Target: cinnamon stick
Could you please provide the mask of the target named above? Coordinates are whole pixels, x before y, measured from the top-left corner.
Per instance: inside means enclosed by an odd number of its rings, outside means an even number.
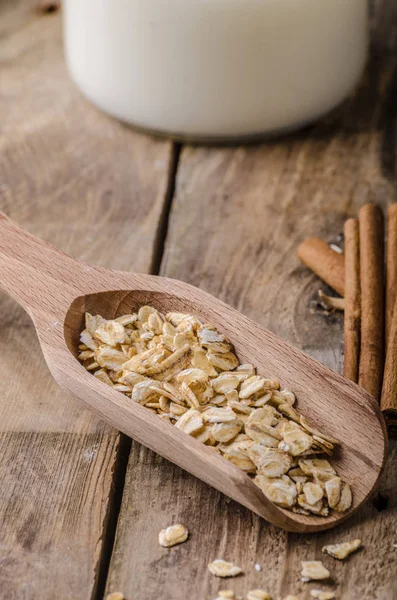
[[[345,223],[344,228],[345,250],[345,297],[344,338],[344,377],[358,383],[360,340],[361,316],[360,264],[359,235],[359,224],[357,219],[348,219]]]
[[[397,203],[389,206],[388,213],[388,225],[387,248],[387,257],[386,262],[387,266],[386,281],[386,340],[388,341],[390,332],[392,325],[393,310],[397,297]]]
[[[381,409],[386,420],[389,430],[397,431],[397,302],[394,308],[391,327],[388,338],[388,343],[381,400]]]
[[[333,250],[324,242],[320,238],[313,237],[307,239],[299,245],[297,252],[298,258],[332,288],[342,296],[344,296],[345,288],[344,257],[340,254]]]
[[[359,378],[359,384],[379,400],[382,386],[384,359],[384,265],[383,261],[384,255],[384,228],[382,211],[375,205],[367,204],[361,208],[359,216],[360,259],[361,299],[361,336]]]

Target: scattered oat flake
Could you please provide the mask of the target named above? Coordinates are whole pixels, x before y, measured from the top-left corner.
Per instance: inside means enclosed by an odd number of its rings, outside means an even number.
[[[362,544],[360,539],[355,539],[355,540],[347,542],[331,545],[327,545],[322,548],[322,552],[326,553],[335,558],[339,560],[343,560],[351,554],[356,551],[360,548]]]
[[[222,590],[218,592],[218,598],[217,596],[216,600],[223,600],[225,599],[230,600],[237,600],[237,597],[233,590]]]
[[[257,572],[258,572],[262,571],[262,567],[259,563],[255,563],[254,567]]]
[[[106,598],[106,600],[124,600],[124,595],[120,592],[112,592],[114,593],[110,593]]]
[[[208,564],[208,568],[210,572],[214,575],[218,577],[233,577],[238,575],[243,572],[241,568],[237,566],[230,562],[225,561],[221,559],[218,559]]]
[[[328,579],[330,576],[330,572],[324,566],[321,561],[301,561],[302,568],[301,573],[301,580],[304,582],[308,582],[312,580],[319,580]]]
[[[159,542],[161,546],[168,548],[184,542],[188,539],[188,530],[184,525],[180,524],[176,524],[168,527],[160,531],[159,536]]]
[[[266,592],[260,589],[254,589],[256,590],[252,590],[247,593],[246,600],[272,600],[271,596]]]
[[[336,597],[334,592],[316,589],[311,589],[310,593],[312,597],[317,599],[318,600],[334,600]]]

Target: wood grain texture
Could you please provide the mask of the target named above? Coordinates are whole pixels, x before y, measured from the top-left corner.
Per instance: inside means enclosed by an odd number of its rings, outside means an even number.
[[[4,598],[3,593],[14,600],[22,598],[33,599],[52,598],[55,589],[60,598],[90,598],[95,585],[105,523],[109,506],[111,486],[118,440],[116,434],[104,433],[99,426],[97,433],[89,431],[88,422],[86,430],[76,427],[76,432],[1,432],[0,437],[0,467],[2,486],[0,501],[1,552],[0,597]]]
[[[38,15],[35,1],[14,0],[0,2],[1,66],[0,89],[1,132],[0,137],[0,207],[30,230],[77,256],[99,264],[143,271],[151,270],[167,184],[171,145],[138,135],[100,114],[83,100],[68,78],[63,64],[59,15]],[[100,421],[56,385],[45,365],[31,320],[16,304],[1,292],[0,313],[0,562],[0,596],[13,600],[36,600],[69,599],[90,600],[94,597],[100,560],[112,501],[112,490],[118,458],[119,434]]]
[[[370,62],[357,94],[320,124],[298,135],[265,145],[233,149],[183,148],[162,273],[193,283],[224,299],[250,316],[337,370],[342,371],[343,318],[337,314],[326,316],[317,307],[316,297],[320,282],[299,264],[295,256],[297,245],[306,237],[314,235],[339,243],[345,219],[357,215],[360,206],[369,201],[376,201],[384,207],[396,198],[395,102],[397,86],[397,6],[389,0],[373,2],[372,45]],[[153,596],[159,588],[165,600],[215,598],[217,590],[228,588],[241,592],[260,586],[279,598],[301,590],[300,599],[309,600],[309,589],[328,586],[299,584],[300,560],[322,558],[333,574],[338,597],[353,600],[390,600],[397,595],[397,570],[395,558],[395,518],[397,507],[395,476],[397,456],[393,445],[380,490],[388,499],[387,510],[380,512],[369,502],[352,521],[331,532],[310,536],[286,534],[264,523],[234,503],[227,503],[221,495],[145,451],[144,466],[131,458],[107,590],[122,589],[128,599]],[[159,528],[177,521],[183,522],[192,532],[192,552],[187,543],[172,551],[161,550],[156,544]],[[239,561],[246,571],[243,577],[224,582],[207,577],[206,559],[222,558]],[[366,548],[343,564],[321,554],[321,545],[352,539],[360,536]],[[262,574],[252,570],[255,561],[263,565]]]

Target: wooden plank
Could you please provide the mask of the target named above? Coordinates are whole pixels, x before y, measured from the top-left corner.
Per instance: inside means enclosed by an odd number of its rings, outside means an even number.
[[[361,204],[375,200],[384,207],[396,197],[394,105],[396,85],[397,6],[390,0],[377,2],[373,26],[373,47],[369,67],[357,94],[326,119],[312,128],[280,141],[247,148],[183,148],[161,274],[188,281],[220,297],[330,366],[341,371],[342,363],[343,322],[340,314],[326,315],[318,308],[317,293],[321,283],[299,264],[295,256],[297,246],[306,236],[317,235],[328,241],[340,242],[345,218],[356,215]],[[131,456],[107,588],[108,592],[121,589],[127,598],[157,597],[160,589],[163,600],[215,598],[217,590],[230,588],[241,594],[257,586],[267,590],[276,598],[295,593],[308,600],[311,587],[335,588],[340,598],[389,600],[397,594],[397,568],[392,544],[396,542],[394,515],[397,504],[397,494],[392,482],[397,464],[396,451],[394,447],[380,490],[388,497],[388,509],[380,514],[370,502],[351,521],[334,531],[320,535],[288,535],[267,524],[213,490],[143,449]],[[365,549],[343,564],[325,556],[324,561],[334,575],[334,586],[304,585],[299,582],[300,560],[321,558],[322,544],[357,538],[362,537]],[[159,548],[157,538],[160,528],[176,522],[183,522],[191,532],[191,541],[170,550]],[[245,576],[221,582],[208,574],[205,563],[216,558],[232,560],[244,568]],[[263,566],[262,573],[254,570],[255,561]]]
[[[36,10],[36,1],[3,2],[0,11],[2,42],[2,74],[0,86],[1,135],[0,209],[31,231],[77,257],[99,264],[125,270],[150,271],[155,260],[158,233],[165,200],[172,148],[169,142],[155,142],[104,116],[86,102],[69,80],[63,64],[59,15],[40,16]],[[0,308],[0,596],[13,600],[92,599],[96,594],[100,566],[111,530],[108,521],[112,508],[112,489],[118,469],[119,435],[80,407],[78,403],[59,390],[46,369],[30,319],[14,302],[2,294]]]

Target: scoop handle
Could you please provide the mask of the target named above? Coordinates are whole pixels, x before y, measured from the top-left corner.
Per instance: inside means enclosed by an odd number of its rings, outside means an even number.
[[[68,307],[73,298],[83,293],[81,287],[85,265],[79,262],[58,250],[48,243],[37,238],[18,226],[10,219],[0,212],[0,286],[21,305],[32,316],[38,312],[48,311],[54,317]]]

